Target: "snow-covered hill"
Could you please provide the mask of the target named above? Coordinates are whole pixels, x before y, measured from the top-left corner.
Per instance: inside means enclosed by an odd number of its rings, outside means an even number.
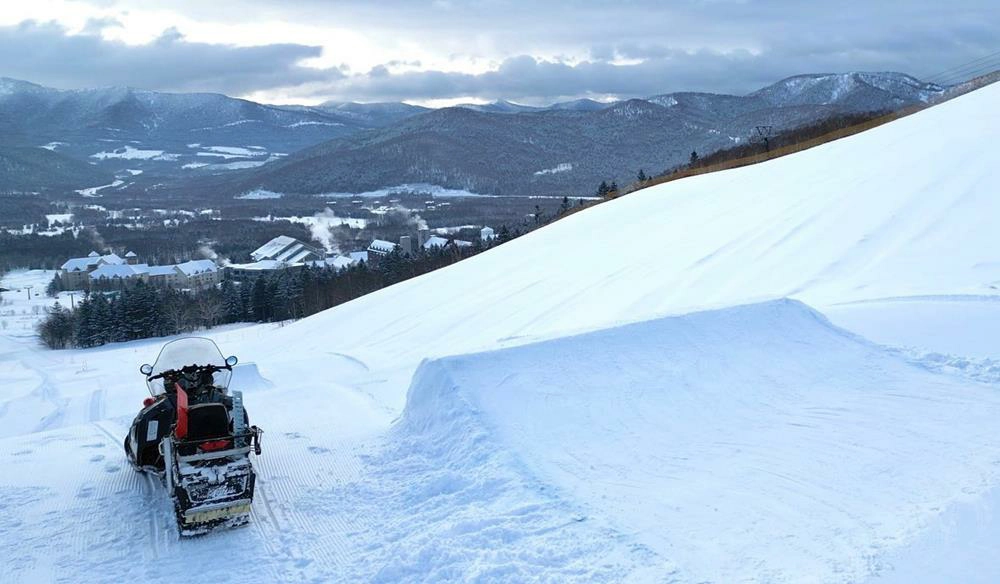
[[[999,86],[991,86],[872,131],[757,166],[671,182],[595,207],[473,258],[287,326],[258,326],[212,333],[223,349],[247,361],[239,376],[253,421],[267,429],[252,527],[195,540],[177,541],[161,488],[125,469],[119,442],[144,392],[136,366],[155,357],[158,341],[79,351],[43,352],[23,337],[0,337],[0,423],[27,429],[0,441],[0,545],[9,550],[0,581],[104,581],[231,577],[251,565],[264,581],[856,582],[899,574],[970,574],[996,580],[1000,567],[980,543],[997,529],[971,529],[952,534],[965,566],[922,567],[954,516],[976,515],[978,525],[999,525],[992,503],[1000,499],[1000,397],[989,374],[989,349],[961,362],[918,353],[965,350],[966,321],[997,322],[1000,245],[991,219],[997,215]],[[887,350],[853,334],[915,349]],[[929,329],[904,325],[916,317],[938,325]]]

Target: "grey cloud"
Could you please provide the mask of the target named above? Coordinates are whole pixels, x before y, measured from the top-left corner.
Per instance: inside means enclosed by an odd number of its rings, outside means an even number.
[[[0,28],[0,76],[19,78],[57,87],[73,88],[100,85],[125,85],[148,89],[175,91],[208,91],[235,94],[337,79],[345,75],[336,69],[322,70],[298,66],[301,60],[318,56],[322,50],[318,47],[293,44],[278,44],[244,47],[189,42],[175,29],[168,29],[157,39],[146,45],[132,46],[116,41],[108,41],[95,34],[70,35],[58,24],[29,22],[14,26]]]
[[[859,70],[898,70],[923,78],[995,51],[1000,33],[1000,14],[993,0],[940,0],[812,2],[797,0],[571,0],[555,2],[516,0],[450,0],[443,9],[430,0],[337,0],[118,0],[116,7],[123,10],[160,5],[204,21],[247,22],[275,19],[304,24],[352,28],[391,46],[395,40],[426,48],[428,53],[464,61],[470,58],[500,63],[496,70],[477,75],[439,71],[392,73],[406,63],[405,53],[364,73],[342,65],[324,72],[295,65],[302,59],[318,55],[320,48],[291,44],[244,48],[192,43],[173,32],[144,47],[128,47],[84,35],[70,36],[48,24],[0,30],[0,73],[59,86],[127,84],[160,89],[205,90],[239,93],[281,88],[283,95],[342,100],[415,100],[462,97],[503,98],[533,103],[567,98],[610,94],[627,97],[686,90],[744,93],[791,74]],[[615,66],[619,59],[642,62]]]

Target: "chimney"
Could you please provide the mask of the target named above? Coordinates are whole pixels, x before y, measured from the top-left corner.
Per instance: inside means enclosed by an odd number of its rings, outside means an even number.
[[[399,243],[401,252],[406,255],[413,255],[413,244],[412,239],[409,235],[405,235],[400,237]]]
[[[426,242],[429,238],[429,229],[425,227],[418,229],[417,234],[418,232],[418,246],[422,247]]]

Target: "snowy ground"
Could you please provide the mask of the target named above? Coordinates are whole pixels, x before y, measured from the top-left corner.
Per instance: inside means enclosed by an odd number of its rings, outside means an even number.
[[[193,540],[178,540],[165,507],[162,488],[125,468],[119,443],[145,392],[136,366],[155,358],[159,339],[80,351],[43,351],[27,335],[3,333],[0,344],[0,469],[0,507],[1,581],[173,581],[179,578],[234,580],[251,564],[262,581],[707,582],[991,582],[1000,580],[1000,563],[994,559],[1000,497],[1000,395],[996,372],[1000,255],[995,226],[1000,87],[987,88],[875,130],[762,165],[669,183],[596,207],[455,265],[286,326],[263,325],[213,331],[208,335],[243,361],[234,384],[245,389],[250,416],[266,430],[252,527]],[[631,226],[625,242],[616,225]]]

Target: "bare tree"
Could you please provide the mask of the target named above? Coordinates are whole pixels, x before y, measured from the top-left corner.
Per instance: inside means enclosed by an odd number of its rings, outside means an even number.
[[[224,312],[224,306],[221,298],[218,294],[206,293],[199,295],[196,307],[197,313],[201,324],[207,328],[211,328],[219,322]]]

